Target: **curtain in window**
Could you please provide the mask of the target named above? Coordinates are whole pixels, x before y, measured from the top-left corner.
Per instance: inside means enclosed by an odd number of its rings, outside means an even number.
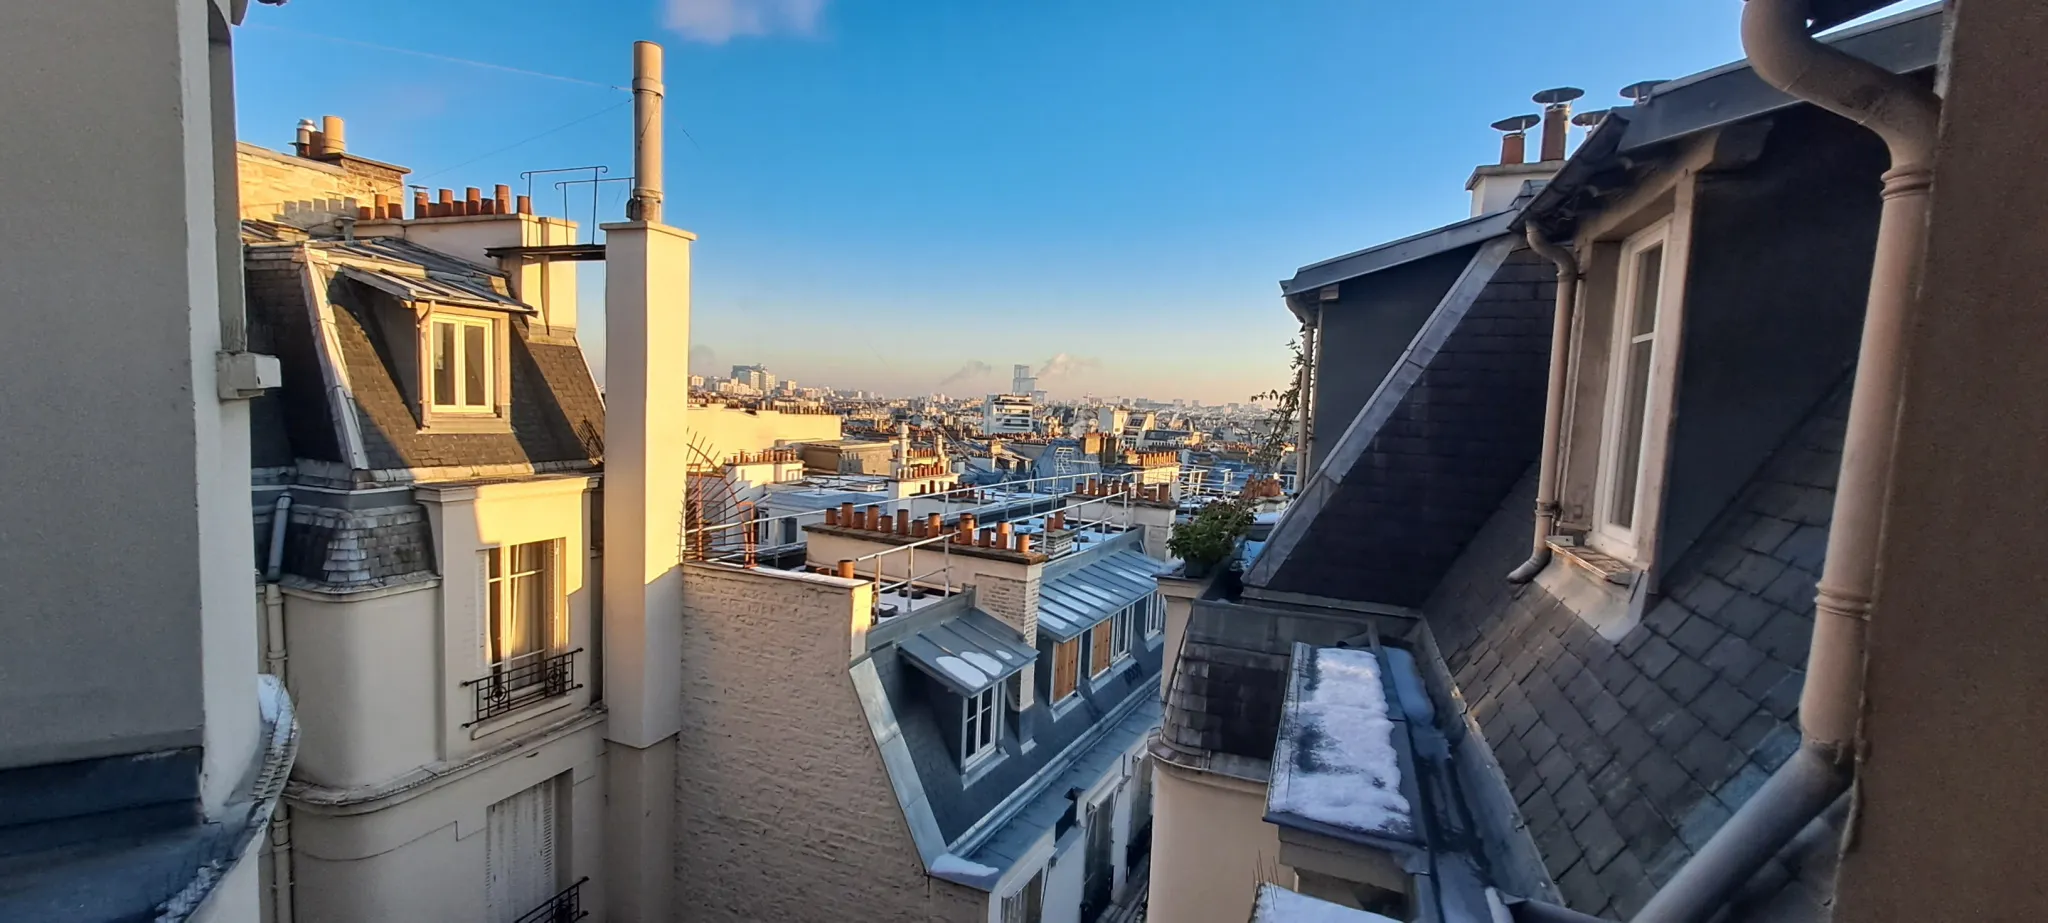
[[[500,664],[547,650],[553,641],[554,588],[552,579],[554,542],[538,542],[488,550],[490,653],[493,664]]]

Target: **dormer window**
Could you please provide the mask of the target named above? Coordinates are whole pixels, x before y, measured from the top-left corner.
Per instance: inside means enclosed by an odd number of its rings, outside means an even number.
[[[496,412],[497,323],[489,318],[435,313],[430,319],[429,339],[431,350],[430,385],[430,409],[436,413],[461,413],[488,414]]]
[[[1594,542],[1614,558],[1633,562],[1639,555],[1638,526],[1647,493],[1656,486],[1654,477],[1645,476],[1646,447],[1652,435],[1666,426],[1667,408],[1652,400],[1653,386],[1670,357],[1660,343],[1660,331],[1670,326],[1665,317],[1670,300],[1665,271],[1669,226],[1665,221],[1630,237],[1622,246],[1616,290],[1615,320],[1609,358],[1609,386],[1602,430],[1602,449],[1595,487]]]
[[[966,698],[963,717],[962,767],[974,765],[995,754],[1001,734],[1001,713],[1002,685],[998,683],[979,693]]]

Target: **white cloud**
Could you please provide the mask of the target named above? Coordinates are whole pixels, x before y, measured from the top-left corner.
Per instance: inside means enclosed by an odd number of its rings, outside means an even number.
[[[691,39],[711,44],[721,44],[736,36],[761,36],[773,34],[809,35],[815,32],[827,0],[667,0],[666,25]]]

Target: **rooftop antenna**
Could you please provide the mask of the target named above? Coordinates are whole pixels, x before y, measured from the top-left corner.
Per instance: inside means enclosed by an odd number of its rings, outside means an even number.
[[[1523,164],[1526,159],[1526,134],[1528,130],[1543,121],[1539,115],[1527,114],[1504,119],[1491,124],[1492,128],[1503,133],[1500,163],[1504,165]]]

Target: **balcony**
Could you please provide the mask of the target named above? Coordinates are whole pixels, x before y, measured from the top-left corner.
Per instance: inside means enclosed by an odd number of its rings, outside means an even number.
[[[588,914],[580,905],[580,888],[590,880],[585,877],[552,897],[532,910],[518,918],[514,923],[567,923],[585,918]]]
[[[474,701],[473,719],[461,726],[468,728],[488,720],[514,712],[532,703],[565,695],[580,687],[574,680],[573,657],[583,650],[577,649],[553,654],[539,653],[512,660],[498,667],[490,675],[462,684],[472,690]]]

